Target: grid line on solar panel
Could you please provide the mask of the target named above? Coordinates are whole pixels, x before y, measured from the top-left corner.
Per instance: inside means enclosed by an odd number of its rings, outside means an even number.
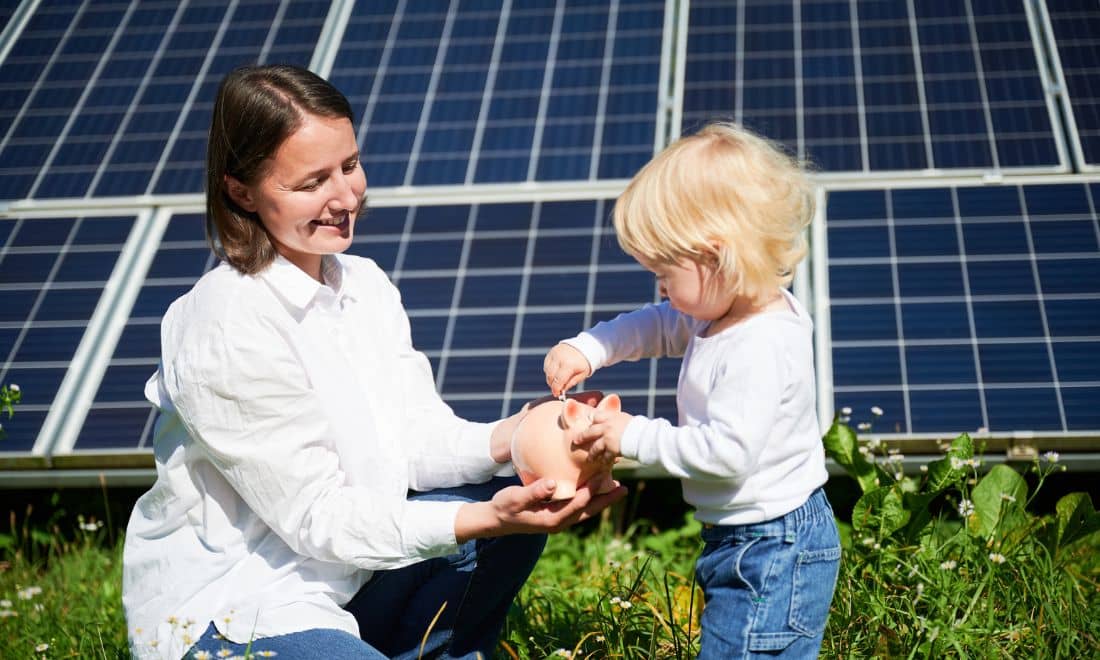
[[[1048,16],[1055,45],[1053,54],[1061,71],[1065,97],[1068,103],[1067,115],[1075,134],[1075,151],[1080,169],[1093,170],[1100,168],[1100,85],[1098,81],[1097,63],[1100,59],[1100,9],[1093,3],[1070,0],[1048,0],[1040,5]]]
[[[1044,90],[1031,39],[1028,18],[1022,6],[983,7],[976,16],[967,2],[945,16],[918,15],[901,3],[802,2],[797,16],[791,6],[749,2],[736,3],[698,2],[691,5],[684,90],[684,129],[689,130],[706,120],[728,116],[788,145],[796,153],[830,172],[981,168],[1052,167],[1060,166],[1051,120],[1052,108]]]
[[[0,116],[0,199],[118,195],[201,191],[206,126],[215,83],[232,66],[270,58],[302,64],[308,63],[327,8],[323,4],[284,0],[280,4],[261,2],[210,3],[88,3],[78,6],[39,8],[0,67],[0,89],[9,95]]]
[[[629,176],[653,154],[664,3],[577,7],[559,3],[554,7],[532,7],[525,3],[504,3],[499,11],[486,12],[459,7],[450,11],[411,13],[403,2],[392,5],[392,22],[377,19],[362,2],[354,10],[330,79],[348,95],[361,121],[357,131],[375,185],[410,185],[564,179],[579,180]]]
[[[835,407],[877,404],[888,410],[884,425],[895,432],[955,432],[983,428],[998,432],[1027,429],[1070,433],[1096,426],[1078,394],[1095,386],[1100,373],[1078,367],[1080,362],[1100,359],[1094,278],[1100,275],[1100,235],[1093,186],[1074,184],[1037,184],[966,188],[839,192],[830,194],[828,225],[832,368]],[[967,393],[965,404],[945,399],[939,392]],[[900,256],[895,251],[903,245],[916,255]]]
[[[4,292],[5,303],[0,311],[0,349],[4,359],[0,366],[0,382],[20,385],[24,394],[18,415],[4,422],[8,435],[4,451],[28,451],[33,447],[43,423],[81,342],[134,221],[133,217],[44,217],[0,221],[7,236],[0,250],[0,287]]]

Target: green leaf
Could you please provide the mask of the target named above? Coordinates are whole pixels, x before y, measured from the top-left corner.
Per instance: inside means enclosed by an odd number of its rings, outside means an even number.
[[[954,467],[952,459],[957,463],[967,461],[973,457],[973,443],[969,435],[964,433],[957,437],[952,443],[946,454],[945,458],[930,462],[928,466],[928,477],[924,491],[930,493],[938,493],[952,486],[965,476],[967,472],[967,466]]]
[[[904,505],[902,492],[892,487],[882,487],[865,493],[855,504],[852,515],[853,528],[860,533],[869,533],[878,538],[884,538],[905,526],[911,515]]]
[[[1022,476],[1009,466],[1001,464],[995,466],[984,476],[973,490],[971,496],[976,513],[970,517],[968,528],[971,532],[983,537],[988,537],[998,530],[1000,524],[1002,534],[1010,530],[1004,519],[1007,512],[1014,511],[1027,499],[1027,486]],[[1017,525],[1021,519],[1013,518]]]
[[[858,442],[856,434],[848,425],[835,421],[823,437],[823,442],[827,455],[831,458],[859,483],[863,494],[877,487],[878,483],[877,471],[873,463],[867,460],[858,450]]]
[[[1088,494],[1081,492],[1075,492],[1063,496],[1056,505],[1055,517],[1056,529],[1056,546],[1051,550],[1055,551],[1100,529],[1100,513],[1096,512]]]

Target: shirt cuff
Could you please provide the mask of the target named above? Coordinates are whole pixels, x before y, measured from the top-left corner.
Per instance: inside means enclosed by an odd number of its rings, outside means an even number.
[[[620,440],[620,454],[624,457],[629,459],[638,460],[640,449],[641,440],[647,425],[653,420],[641,415],[634,415],[624,430]]]
[[[564,340],[561,343],[571,346],[581,352],[588,362],[591,370],[593,373],[604,365],[607,355],[607,351],[595,336],[587,332],[584,332],[570,339]]]
[[[458,510],[466,503],[461,501],[439,501],[411,500],[406,503],[403,539],[407,556],[414,557],[437,557],[455,553],[458,549],[454,528]]]

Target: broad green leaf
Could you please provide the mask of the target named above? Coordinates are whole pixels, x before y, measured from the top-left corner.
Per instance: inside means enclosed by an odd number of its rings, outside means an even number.
[[[1010,530],[1003,517],[1006,512],[1016,509],[1026,501],[1027,493],[1027,486],[1022,476],[1009,466],[1001,464],[995,466],[984,476],[970,494],[976,511],[970,518],[968,526],[969,531],[983,537],[988,537],[1000,528],[1002,534]],[[1013,518],[1017,523],[1019,518]]]
[[[973,443],[969,435],[964,433],[957,437],[952,443],[946,454],[945,458],[930,462],[928,466],[928,479],[926,483],[925,491],[929,493],[938,493],[959,481],[967,472],[967,467],[954,467],[953,463],[970,460],[973,456]]]
[[[855,504],[852,515],[852,523],[855,530],[860,533],[871,533],[877,538],[884,538],[906,525],[910,518],[910,513],[904,506],[902,493],[898,489],[891,487],[883,487],[866,492]]]
[[[906,509],[910,515],[910,519],[906,525],[905,534],[906,541],[911,543],[916,541],[924,529],[932,519],[932,515],[928,505],[936,498],[937,494],[905,493],[903,500]]]
[[[1100,529],[1100,513],[1096,512],[1089,495],[1082,492],[1075,492],[1062,497],[1056,505],[1055,517],[1057,528],[1057,545],[1053,550],[1063,547]]]
[[[851,476],[858,482],[864,494],[878,486],[877,468],[859,452],[857,436],[849,426],[835,421],[824,436],[823,441],[827,454]]]

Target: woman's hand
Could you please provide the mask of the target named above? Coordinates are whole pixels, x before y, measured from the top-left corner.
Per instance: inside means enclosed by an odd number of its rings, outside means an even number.
[[[456,541],[461,544],[470,539],[499,536],[518,533],[551,533],[560,531],[589,518],[626,495],[627,489],[616,482],[613,490],[598,496],[586,485],[579,488],[572,499],[549,501],[557,485],[551,479],[543,479],[526,486],[512,486],[499,490],[490,501],[465,504],[461,507],[455,520]]]
[[[555,397],[577,385],[580,381],[590,376],[592,372],[591,365],[580,351],[567,344],[559,343],[550,350],[544,359],[544,371],[547,383],[551,392]]]

